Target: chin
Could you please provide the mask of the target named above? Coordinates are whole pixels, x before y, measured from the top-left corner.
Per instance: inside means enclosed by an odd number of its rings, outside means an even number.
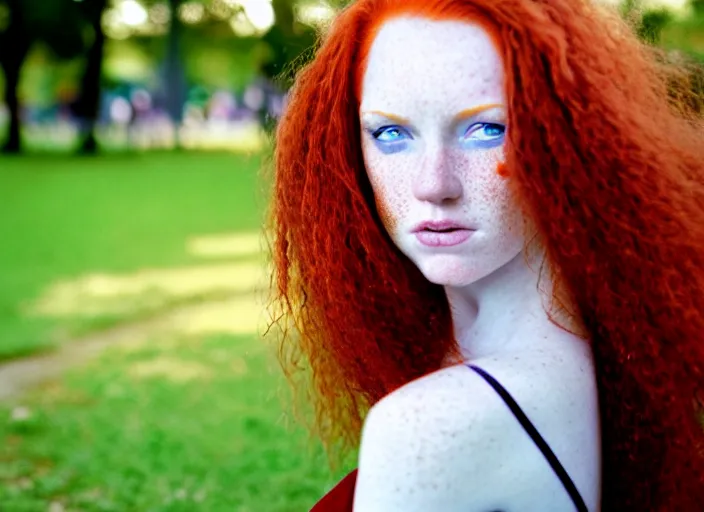
[[[455,287],[462,287],[470,285],[484,277],[490,273],[492,269],[486,269],[479,265],[477,261],[470,261],[468,258],[456,255],[435,255],[433,256],[426,256],[417,259],[414,262],[426,279],[432,283],[444,286]]]

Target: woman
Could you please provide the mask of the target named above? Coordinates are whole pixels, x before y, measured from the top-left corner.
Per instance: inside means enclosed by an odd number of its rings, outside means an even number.
[[[362,427],[359,468],[317,505],[318,510],[389,511],[699,510],[704,500],[704,431],[700,423],[704,319],[704,155],[701,126],[681,116],[681,107],[668,103],[667,72],[615,17],[581,0],[359,0],[337,17],[314,60],[299,76],[277,134],[275,191],[273,201],[275,280],[280,323],[298,333],[284,338],[282,357],[290,377],[309,369],[320,435],[329,443],[354,444]]]

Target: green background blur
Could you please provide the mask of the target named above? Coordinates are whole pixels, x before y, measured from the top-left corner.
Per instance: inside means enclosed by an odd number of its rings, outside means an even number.
[[[287,391],[269,342],[262,336],[268,321],[264,308],[268,278],[261,234],[267,199],[267,173],[271,155],[271,130],[283,108],[294,70],[309,57],[317,36],[344,1],[305,0],[0,0],[0,145],[0,511],[304,511],[355,463],[350,459],[331,471],[321,448],[286,411]],[[618,6],[643,38],[683,58],[704,61],[704,0],[666,2],[625,2]]]

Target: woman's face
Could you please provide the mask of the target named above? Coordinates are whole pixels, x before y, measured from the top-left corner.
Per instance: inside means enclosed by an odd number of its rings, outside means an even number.
[[[418,267],[428,280],[441,285],[466,286],[496,271],[520,254],[524,243],[522,217],[512,203],[503,166],[506,117],[503,62],[491,36],[481,25],[450,21],[437,22],[420,18],[400,17],[384,23],[372,44],[362,82],[360,114],[364,160],[381,218],[393,241]]]

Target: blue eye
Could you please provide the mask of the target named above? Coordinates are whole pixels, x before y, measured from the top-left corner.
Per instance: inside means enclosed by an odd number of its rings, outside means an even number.
[[[412,139],[412,137],[408,131],[401,127],[393,125],[395,126],[385,126],[378,129],[373,132],[372,135],[377,141],[387,143],[397,142],[406,139]]]
[[[499,142],[503,140],[505,134],[506,128],[504,125],[496,123],[475,123],[470,126],[465,133],[463,138],[468,141],[483,143]]]

